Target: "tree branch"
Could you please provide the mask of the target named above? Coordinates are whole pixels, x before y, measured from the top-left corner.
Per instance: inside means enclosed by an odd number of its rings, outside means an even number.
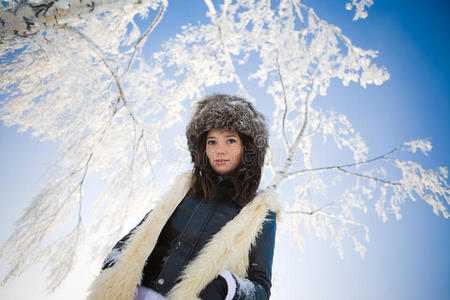
[[[282,88],[283,92],[283,96],[284,102],[285,107],[282,119],[282,130],[285,147],[286,151],[288,151],[289,147],[289,146],[285,130],[285,125],[287,112],[288,110],[287,101],[286,92],[284,84],[283,79],[281,72],[281,68],[279,62],[278,57],[277,55],[276,61],[278,74]]]
[[[323,206],[313,210],[309,211],[303,211],[299,210],[291,211],[284,211],[284,213],[289,214],[301,214],[312,215],[316,214],[320,211],[321,211],[327,207],[331,206],[338,202],[340,202],[343,200],[334,199],[336,200],[331,201]]]
[[[168,4],[167,0],[163,0],[161,4],[160,9],[157,15],[153,21],[143,34],[140,36],[134,45],[133,48],[134,49],[130,60],[127,69],[122,76],[123,77],[130,71],[132,66],[134,63],[136,56],[141,50],[147,39],[147,38],[154,29],[160,22],[164,15]]]
[[[301,139],[305,132],[308,121],[308,115],[309,99],[311,95],[313,90],[314,90],[315,78],[319,64],[318,62],[312,78],[311,86],[307,95],[305,99],[305,106],[303,123],[293,143],[289,149],[288,154],[282,168],[279,170],[267,188],[274,191],[285,178],[286,171],[292,166],[293,158],[296,152]]]
[[[383,179],[358,173],[349,171],[344,169],[341,167],[337,167],[336,169],[340,171],[349,175],[351,175],[361,177],[375,181],[379,183],[381,183],[396,186],[402,186],[402,184],[397,182],[388,181]]]
[[[305,5],[306,4],[299,3],[300,6],[307,11],[313,17],[316,22],[321,24],[327,28],[328,28],[338,36],[343,42],[346,46],[349,51],[354,55],[358,62],[359,61],[362,60],[361,59],[357,53],[356,55],[356,52],[352,43],[350,39],[342,34],[341,29],[333,25],[328,24],[327,22],[319,18],[313,9]],[[367,71],[367,67],[363,64],[359,64],[360,66],[363,70],[365,72]]]
[[[345,224],[349,224],[357,226],[364,228],[366,232],[368,231],[368,227],[367,226],[363,224],[350,219],[348,219],[344,217],[341,215],[331,214],[320,211],[318,211],[317,214],[319,215],[323,215],[328,217],[337,219],[343,223]]]
[[[109,63],[104,52],[98,45],[82,32],[76,28],[69,26],[62,26],[62,28],[77,34],[79,36],[84,40],[96,51],[99,56],[99,57],[107,69],[110,73],[118,89],[119,93],[119,97],[117,101],[119,103],[121,98],[126,104],[124,90],[122,86],[122,84],[118,76],[112,67]]]
[[[118,104],[122,101],[134,123],[143,130],[145,131],[145,129],[140,123],[134,113],[131,109],[126,99],[124,91],[123,86],[119,77],[114,70],[107,60],[106,55],[100,47],[93,41],[83,33],[79,30],[73,27],[69,26],[65,26],[62,28],[66,28],[73,32],[77,34],[89,44],[97,53],[107,69],[110,73],[119,91],[119,95],[116,101],[115,105],[115,109],[113,113],[114,115],[117,111]],[[148,33],[151,32],[147,29]],[[144,42],[144,39],[140,40]],[[140,47],[136,48],[137,49]]]
[[[219,23],[217,17],[217,13],[211,0],[204,0],[204,1],[207,6],[209,10],[214,24],[217,26],[219,35],[220,44],[222,45],[223,51],[225,55],[226,60],[233,74],[233,76],[237,83],[242,93],[248,98],[252,99],[252,98],[250,94],[245,88],[238,75],[236,71],[229,51],[224,41],[222,28]]]
[[[386,153],[368,160],[353,163],[340,165],[336,165],[332,166],[315,168],[309,169],[305,169],[292,172],[285,174],[284,178],[287,179],[306,173],[313,172],[317,172],[331,170],[337,170],[340,168],[354,167],[370,163],[385,158],[396,151],[400,150],[400,146],[397,146],[390,151]]]

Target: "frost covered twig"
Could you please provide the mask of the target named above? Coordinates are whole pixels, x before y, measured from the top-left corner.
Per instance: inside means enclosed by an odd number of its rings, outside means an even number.
[[[359,19],[363,19],[367,18],[368,14],[367,15],[366,7],[368,8],[374,4],[373,0],[352,0],[352,2],[347,2],[346,5],[346,10],[351,10],[355,7],[355,14],[353,18],[353,22]]]
[[[286,134],[285,125],[286,121],[286,117],[288,110],[286,91],[284,84],[283,79],[281,72],[281,68],[277,56],[276,61],[278,74],[280,82],[282,87],[283,93],[283,98],[285,107],[282,118],[281,123],[282,121],[282,132],[286,151],[288,151],[289,147],[289,145]]]
[[[336,199],[318,208],[313,209],[308,211],[304,210],[293,210],[283,211],[283,213],[288,214],[300,214],[309,215],[313,215],[323,210],[328,207],[332,206],[337,203],[341,201],[340,199]]]
[[[125,76],[131,69],[134,63],[136,56],[136,55],[140,54],[143,45],[145,44],[148,37],[153,31],[160,22],[162,19],[164,15],[168,5],[168,1],[167,0],[163,0],[161,3],[159,11],[157,15],[153,21],[150,25],[141,36],[137,39],[132,48],[133,50],[128,66],[125,72],[122,76]]]
[[[227,63],[227,64],[231,71],[235,80],[239,87],[240,92],[247,98],[250,100],[254,100],[245,88],[239,76],[236,71],[230,52],[228,49],[224,40],[223,31],[222,26],[221,26],[217,17],[217,12],[215,9],[214,5],[211,0],[204,0],[209,10],[213,22],[217,27],[219,36],[219,40],[223,50]],[[226,4],[224,7],[226,8]],[[223,12],[226,13],[226,11]]]
[[[303,122],[300,129],[299,129],[294,141],[289,149],[285,160],[281,169],[279,170],[274,178],[269,185],[269,189],[274,189],[275,191],[285,178],[285,175],[287,171],[291,166],[293,162],[293,158],[298,149],[299,144],[304,134],[307,127],[308,121],[308,113],[309,101],[312,93],[314,89],[315,78],[315,74],[313,74],[309,91],[304,101],[304,111]],[[314,72],[316,73],[319,65],[318,63]]]
[[[120,103],[120,99],[126,103],[124,91],[123,87],[118,75],[116,73],[114,69],[106,57],[106,55],[102,49],[91,39],[78,29],[70,26],[64,26],[63,29],[66,29],[71,31],[75,33],[88,43],[89,46],[93,48],[97,53],[105,66],[110,73],[117,87],[119,92],[119,96],[117,102],[115,103]]]
[[[347,170],[342,167],[336,167],[336,169],[346,174],[352,175],[353,176],[357,176],[372,180],[383,184],[394,185],[401,185],[401,183],[397,182],[390,181],[375,177],[350,171]]]
[[[387,152],[383,154],[370,159],[353,163],[344,164],[340,165],[336,165],[316,168],[299,170],[290,172],[285,175],[285,178],[288,179],[292,178],[298,175],[311,172],[317,172],[331,170],[337,170],[340,168],[356,167],[371,163],[380,160],[387,158],[389,155],[401,149],[400,145]]]

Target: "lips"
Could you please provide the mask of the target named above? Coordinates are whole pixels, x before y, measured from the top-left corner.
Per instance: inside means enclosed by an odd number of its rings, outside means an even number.
[[[217,159],[219,160],[215,160],[216,165],[226,164],[229,160],[221,159]]]

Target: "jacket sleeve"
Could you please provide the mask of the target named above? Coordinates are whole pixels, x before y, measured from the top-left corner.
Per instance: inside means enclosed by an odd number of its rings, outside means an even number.
[[[241,278],[236,275],[232,275],[235,280],[236,286],[236,291],[233,300],[256,299],[269,299],[270,295],[272,272],[272,266],[275,242],[276,228],[276,212],[270,212],[264,222],[261,234],[257,237],[255,245],[250,252],[248,273],[247,278]]]
[[[125,249],[126,243],[129,238],[135,231],[144,221],[147,217],[151,211],[149,211],[140,222],[139,224],[135,226],[132,230],[116,243],[107,256],[102,265],[102,269],[100,270],[104,270],[113,267],[116,262],[120,256],[123,250]]]
[[[200,294],[201,299],[212,300],[226,299],[227,300],[249,300],[253,299],[264,300],[269,299],[270,294],[272,271],[272,265],[275,241],[276,227],[276,213],[270,212],[267,217],[260,234],[257,238],[255,243],[249,255],[249,268],[247,274],[247,278],[243,278],[224,270],[220,275],[210,282]]]

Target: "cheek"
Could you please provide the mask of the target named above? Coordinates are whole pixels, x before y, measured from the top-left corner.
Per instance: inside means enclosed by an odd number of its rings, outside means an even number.
[[[205,152],[206,154],[206,156],[209,157],[207,158],[211,160],[212,155],[212,151],[208,149],[207,148]]]
[[[235,160],[240,161],[242,157],[242,147],[236,147],[236,149],[234,149],[233,154]]]

